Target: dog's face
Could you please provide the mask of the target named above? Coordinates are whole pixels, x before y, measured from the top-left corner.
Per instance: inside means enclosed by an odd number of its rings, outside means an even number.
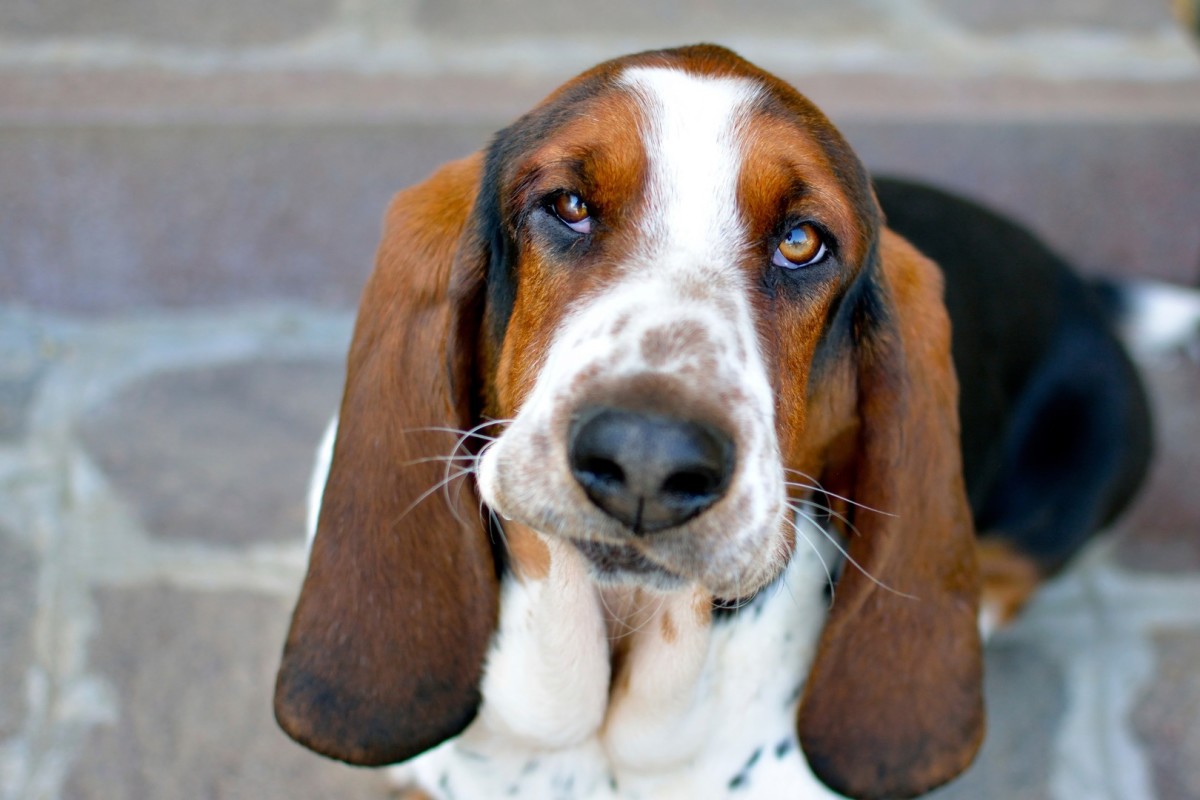
[[[807,427],[815,350],[840,334],[831,324],[836,308],[876,245],[879,216],[862,169],[840,137],[814,133],[833,129],[797,94],[758,71],[732,73],[719,61],[706,72],[684,72],[650,58],[585,74],[499,136],[485,183],[491,191],[479,201],[504,238],[502,264],[492,264],[491,330],[496,347],[489,412],[510,422],[480,460],[479,483],[483,501],[504,517],[577,543],[603,580],[633,580],[668,589],[694,581],[723,599],[749,596],[773,579],[786,563],[794,543],[788,484],[804,484],[835,431]]]

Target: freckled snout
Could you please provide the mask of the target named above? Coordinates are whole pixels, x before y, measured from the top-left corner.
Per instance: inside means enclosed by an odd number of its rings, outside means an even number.
[[[717,502],[727,490],[735,466],[735,447],[730,436],[709,424],[662,414],[607,407],[584,410],[570,429],[568,454],[572,474],[593,503],[608,515],[618,521],[636,535],[650,534],[683,524]]]

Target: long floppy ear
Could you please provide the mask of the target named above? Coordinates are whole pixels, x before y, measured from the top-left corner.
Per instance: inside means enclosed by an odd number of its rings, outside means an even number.
[[[951,360],[949,322],[941,297],[942,279],[936,267],[895,234],[883,231],[877,268],[856,299],[859,436],[856,461],[848,467],[856,507],[847,550],[854,563],[847,563],[806,686],[798,717],[798,734],[813,771],[831,788],[855,798],[896,798],[916,796],[953,778],[969,765],[982,741],[984,728],[981,645],[977,627],[978,579],[973,529],[962,478],[957,410],[957,384]]]
[[[294,739],[317,752],[355,764],[378,765],[405,760],[460,732],[476,716],[482,663],[498,614],[498,580],[488,538],[470,485],[438,490],[457,437],[446,430],[471,427],[471,352],[476,348],[484,261],[483,248],[468,222],[480,178],[481,159],[477,156],[447,165],[422,184],[399,193],[389,209],[375,270],[365,289],[352,342],[336,443],[306,577],[293,617],[277,679],[274,710],[279,724]]]

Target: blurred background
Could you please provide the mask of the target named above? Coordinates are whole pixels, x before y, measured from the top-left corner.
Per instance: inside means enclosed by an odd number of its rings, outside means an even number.
[[[337,401],[354,306],[370,266],[387,198],[447,159],[467,154],[560,83],[598,61],[628,52],[699,41],[721,42],[791,82],[823,108],[873,170],[957,189],[1019,219],[1085,272],[1200,285],[1200,81],[1196,0],[694,0],[609,0],[603,3],[449,0],[6,0],[0,7],[0,798],[386,798],[383,777],[311,757],[277,732],[269,714],[273,672],[302,568],[303,493],[312,448]],[[1159,461],[1139,505],[990,648],[992,733],[978,766],[939,797],[1068,800],[1189,800],[1200,796],[1200,448],[1198,348],[1143,358],[1159,417]]]

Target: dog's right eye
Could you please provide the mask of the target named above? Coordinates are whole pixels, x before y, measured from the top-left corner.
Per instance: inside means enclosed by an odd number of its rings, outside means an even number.
[[[826,256],[828,251],[820,233],[812,223],[804,223],[791,229],[779,245],[773,256],[772,263],[789,270],[793,270],[817,264]]]
[[[570,192],[564,192],[557,195],[549,205],[550,209],[567,227],[580,234],[588,234],[591,230],[591,219],[588,207],[580,195]]]

